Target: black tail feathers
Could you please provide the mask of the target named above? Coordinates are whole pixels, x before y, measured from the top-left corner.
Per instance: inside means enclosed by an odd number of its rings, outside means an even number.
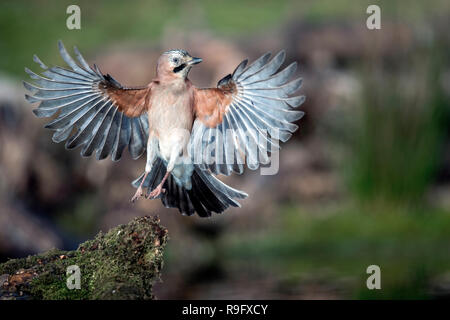
[[[240,204],[232,198],[242,199],[246,198],[247,194],[241,191],[231,188],[216,178],[209,171],[201,170],[198,166],[194,166],[194,170],[191,179],[192,187],[189,191],[176,183],[174,178],[170,175],[164,184],[165,193],[159,195],[165,207],[170,208],[178,208],[181,213],[185,215],[192,215],[196,212],[201,217],[207,217],[211,216],[212,212],[221,213],[226,210],[229,206],[240,207]],[[166,167],[162,159],[158,158],[155,162],[143,185],[147,190],[147,195],[161,182],[166,171]],[[132,185],[137,188],[143,179],[144,173],[140,177],[133,181]]]

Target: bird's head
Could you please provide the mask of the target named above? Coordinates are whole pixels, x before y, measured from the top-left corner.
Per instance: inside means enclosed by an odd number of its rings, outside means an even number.
[[[167,51],[162,54],[158,61],[157,72],[158,76],[173,78],[178,78],[185,79],[193,65],[200,63],[203,59],[190,56],[185,50],[177,49]]]

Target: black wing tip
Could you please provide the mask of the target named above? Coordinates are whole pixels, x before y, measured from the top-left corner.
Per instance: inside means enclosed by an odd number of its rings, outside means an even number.
[[[103,76],[105,80],[106,81],[112,85],[117,88],[123,88],[122,85],[109,74],[105,74],[107,75],[103,75]]]
[[[25,89],[31,92],[33,91],[32,85],[29,83],[23,80],[22,83]]]
[[[233,75],[229,74],[228,75],[222,78],[222,79],[218,81],[217,86],[218,87],[225,86],[232,80],[232,76]]]
[[[265,53],[259,58],[263,60],[264,64],[267,63],[272,55],[272,53],[271,52],[267,52]]]
[[[75,143],[70,139],[68,140],[67,140],[65,144],[65,148],[68,150],[71,150],[79,146],[79,145]]]
[[[61,39],[58,39],[57,41],[58,49],[61,51],[65,50],[65,47]]]
[[[94,63],[93,66],[94,66],[94,70],[97,74],[98,75],[104,79],[105,77],[105,76],[100,69],[97,64]]]
[[[42,69],[48,69],[48,68],[40,59],[35,53],[33,56],[33,61],[37,63]]]
[[[239,65],[237,66],[232,74],[232,78],[233,78],[237,77],[236,73],[239,72],[238,76],[239,75],[245,69],[248,63],[249,59],[247,58],[245,59],[239,63]]]
[[[28,94],[25,94],[25,99],[30,103],[36,103],[40,101],[36,99],[32,96]]]
[[[97,149],[95,154],[95,158],[97,161],[101,161],[107,159],[109,155],[110,154],[102,151],[104,150],[98,149]]]
[[[45,118],[46,116],[47,115],[43,115],[38,108],[34,109],[32,111],[35,115],[36,117],[41,118]]]
[[[111,161],[114,162],[119,162],[121,158],[121,154],[120,156],[118,156],[113,152],[111,156]]]

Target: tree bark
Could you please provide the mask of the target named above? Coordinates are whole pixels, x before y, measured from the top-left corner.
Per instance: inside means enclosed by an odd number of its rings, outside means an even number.
[[[30,256],[26,258],[10,260],[0,265],[0,299],[35,299],[54,300],[77,299],[155,299],[152,290],[154,282],[160,280],[160,273],[163,263],[163,251],[168,238],[166,229],[160,225],[157,217],[146,217],[136,218],[129,223],[112,229],[106,234],[100,232],[93,240],[89,240],[79,245],[78,249],[74,251],[65,251],[54,249],[38,255]],[[79,270],[79,278],[76,273],[69,270]]]

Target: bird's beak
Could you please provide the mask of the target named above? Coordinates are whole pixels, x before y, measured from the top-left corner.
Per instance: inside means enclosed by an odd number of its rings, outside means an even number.
[[[190,65],[194,65],[199,63],[203,61],[202,60],[201,58],[193,57],[192,58],[188,63]]]

